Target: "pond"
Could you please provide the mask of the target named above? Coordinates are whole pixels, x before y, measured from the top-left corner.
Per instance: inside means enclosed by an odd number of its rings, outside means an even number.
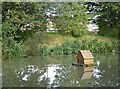
[[[2,86],[5,87],[45,87],[49,88],[54,87],[116,87],[119,85],[118,80],[119,82],[118,70],[119,66],[118,68],[118,54],[114,54],[110,53],[108,54],[104,54],[100,53],[102,54],[93,54],[94,56],[94,66],[85,67],[79,66],[74,66],[71,64],[76,62],[75,55],[61,56],[63,55],[55,56],[49,56],[43,57],[37,56],[21,59],[15,59],[7,60],[3,60],[2,65],[2,69],[3,73],[2,78],[3,81]]]

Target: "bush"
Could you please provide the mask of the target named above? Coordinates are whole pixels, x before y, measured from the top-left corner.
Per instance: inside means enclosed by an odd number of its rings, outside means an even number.
[[[3,52],[4,58],[10,58],[19,57],[17,58],[22,57],[26,56],[25,50],[23,45],[20,43],[18,43],[9,37],[8,36],[8,40],[6,41],[9,41],[4,43],[6,44],[2,43],[4,44],[3,47]]]
[[[2,33],[3,41],[2,39],[3,47],[3,51],[2,49],[3,53],[3,57],[6,58],[20,57],[24,57],[26,55],[24,47],[22,44],[23,42],[22,41],[18,43],[17,39],[16,41],[15,39],[19,37],[16,33],[17,29],[17,27],[13,26],[13,24],[12,23],[4,22],[3,21],[2,29]]]
[[[47,51],[49,51],[47,47],[46,46],[42,46],[38,48],[38,54],[42,56],[48,55],[49,52]]]

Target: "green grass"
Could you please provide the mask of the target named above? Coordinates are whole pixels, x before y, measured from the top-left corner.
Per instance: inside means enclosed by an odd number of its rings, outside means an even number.
[[[76,53],[80,50],[91,50],[93,52],[114,52],[112,51],[117,52],[118,50],[118,40],[113,38],[103,37],[104,36],[99,36],[96,34],[91,34],[76,38],[69,35],[61,35],[57,33],[48,33],[42,32],[44,33],[37,32],[39,33],[35,33],[34,36],[25,43],[27,48],[27,51],[26,51],[28,55],[43,55],[41,56],[50,55],[67,55]]]
[[[104,37],[105,36],[100,36],[97,34],[88,34],[81,37],[75,37],[68,35],[62,35],[58,33],[50,33],[42,32],[38,32],[33,35],[33,36],[23,43],[18,43],[12,39],[9,44],[4,45],[4,49],[3,53],[7,53],[2,55],[5,55],[2,57],[7,58],[19,57],[32,56],[36,56],[41,55],[39,56],[54,55],[68,55],[75,54],[80,50],[91,50],[93,52],[101,53],[101,52],[105,53],[110,52],[118,52],[118,49],[120,45],[118,44],[118,40],[114,38]]]

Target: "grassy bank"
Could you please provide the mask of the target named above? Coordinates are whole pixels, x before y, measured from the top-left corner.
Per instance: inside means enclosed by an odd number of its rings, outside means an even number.
[[[69,35],[62,35],[55,33],[43,33],[37,32],[39,33],[35,33],[35,35],[30,39],[26,42],[25,41],[26,49],[26,54],[29,55],[43,55],[41,56],[50,55],[58,55],[62,54],[64,55],[77,53],[79,49],[80,50],[91,50],[93,52],[117,52],[118,50],[118,45],[119,47],[117,39],[104,37],[103,36],[99,36],[95,34],[93,35],[94,34],[87,35],[77,38],[75,38]]]

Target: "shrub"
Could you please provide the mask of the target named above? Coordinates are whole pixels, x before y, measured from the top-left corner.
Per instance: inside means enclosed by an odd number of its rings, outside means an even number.
[[[49,51],[47,47],[46,46],[42,46],[38,48],[38,54],[42,56],[48,55]]]
[[[4,58],[9,58],[18,57],[22,57],[26,56],[25,50],[23,45],[20,43],[18,43],[9,37],[7,38],[10,39],[6,41],[9,41],[4,44],[3,42],[4,46],[3,44],[3,50]]]

